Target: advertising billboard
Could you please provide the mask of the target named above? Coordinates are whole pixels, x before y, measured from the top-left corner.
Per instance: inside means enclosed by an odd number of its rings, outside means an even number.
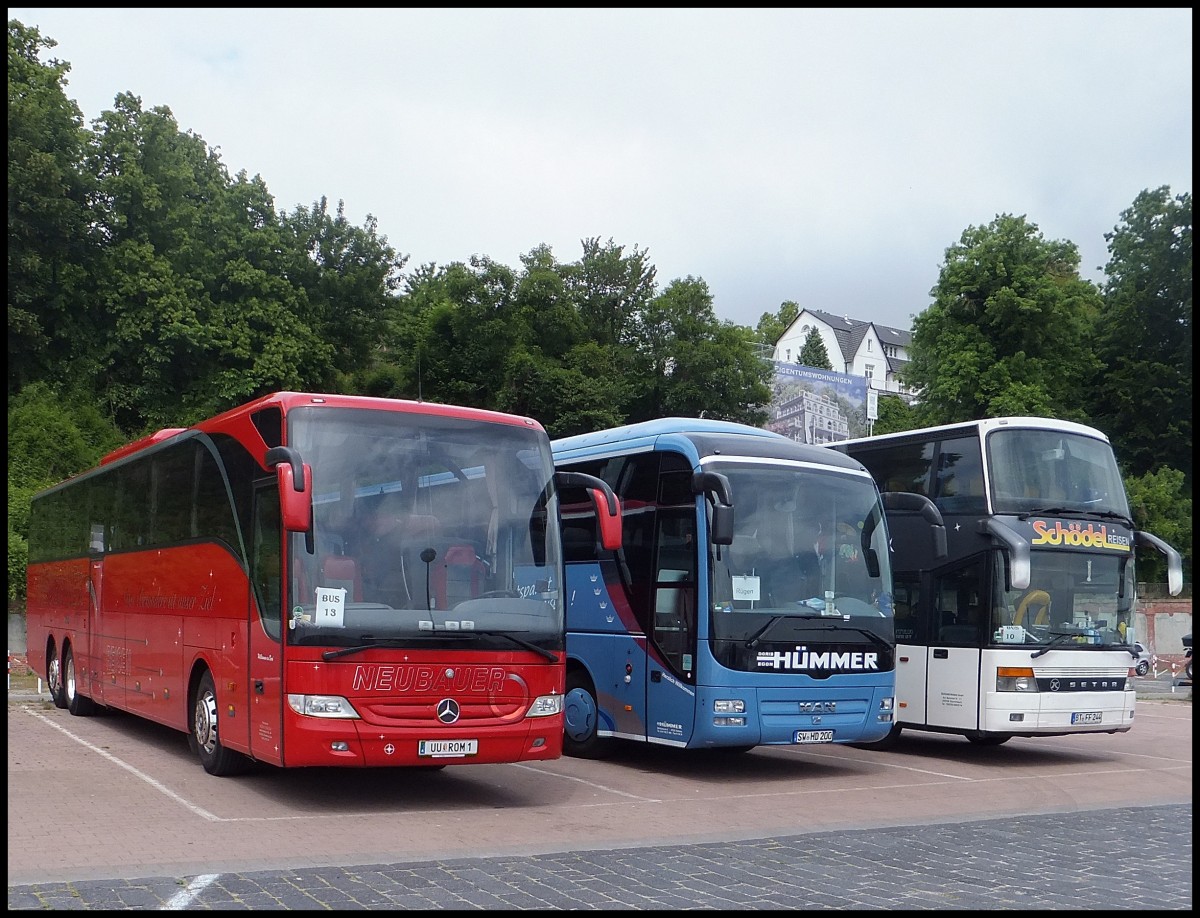
[[[868,389],[866,378],[797,364],[774,361],[773,397],[769,407],[770,416],[766,428],[803,443],[822,444],[863,436],[868,433],[867,407]]]

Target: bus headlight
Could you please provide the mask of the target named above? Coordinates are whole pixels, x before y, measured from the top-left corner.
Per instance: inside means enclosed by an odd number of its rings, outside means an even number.
[[[341,696],[325,695],[310,695],[289,693],[286,700],[293,711],[300,715],[324,718],[339,719],[358,719],[359,715],[347,699]]]
[[[745,710],[745,701],[738,699],[714,700],[713,708],[713,712],[717,714],[742,714]]]
[[[894,696],[887,696],[880,699],[879,712],[877,715],[877,722],[888,723],[893,722],[894,715],[893,714],[895,701]]]
[[[526,716],[531,718],[549,716],[561,713],[563,709],[563,696],[555,694],[539,696],[531,704]]]
[[[997,671],[996,690],[1000,692],[1012,692],[1035,693],[1039,691],[1033,669],[1026,667],[998,667]]]

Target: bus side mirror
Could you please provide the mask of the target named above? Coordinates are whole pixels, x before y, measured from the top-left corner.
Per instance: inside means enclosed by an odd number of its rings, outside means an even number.
[[[925,496],[909,492],[890,491],[880,494],[886,511],[905,511],[918,512],[930,526],[931,535],[934,540],[935,557],[940,560],[948,556],[947,537],[943,519],[935,504]]]
[[[622,514],[619,500],[608,483],[597,477],[586,473],[563,470],[557,470],[554,475],[554,483],[558,489],[577,487],[586,489],[595,504],[599,534],[602,547],[606,550],[619,550],[622,545]]]
[[[288,532],[309,532],[312,526],[311,467],[301,462],[297,452],[288,447],[275,447],[267,450],[266,461],[267,467],[274,467],[277,476],[283,526]]]
[[[713,507],[711,526],[711,540],[713,544],[724,545],[732,544],[734,532],[734,507],[714,502]]]
[[[601,545],[605,550],[617,550],[621,548],[623,539],[622,528],[622,519],[619,499],[609,489],[608,494],[599,489],[588,489],[596,508]]]
[[[1145,545],[1155,548],[1166,557],[1168,566],[1168,591],[1171,596],[1177,596],[1182,590],[1182,573],[1181,556],[1172,546],[1155,536],[1147,532],[1139,530],[1135,532],[1135,542],[1140,545]]]
[[[712,516],[710,528],[710,540],[713,545],[732,545],[734,533],[734,511],[731,484],[724,474],[711,471],[694,472],[691,484],[693,493],[710,495],[712,502]]]

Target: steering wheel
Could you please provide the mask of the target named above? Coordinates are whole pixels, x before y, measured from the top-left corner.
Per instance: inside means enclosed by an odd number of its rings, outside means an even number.
[[[1049,624],[1049,612],[1051,597],[1046,591],[1035,589],[1026,593],[1019,603],[1014,618],[1014,624],[1023,625],[1025,617],[1031,606],[1037,608],[1036,616],[1031,616],[1030,625],[1037,624]]]

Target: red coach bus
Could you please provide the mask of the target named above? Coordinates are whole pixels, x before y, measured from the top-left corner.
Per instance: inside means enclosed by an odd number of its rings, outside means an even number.
[[[112,452],[94,469],[41,492],[32,501],[27,582],[27,646],[30,663],[47,681],[54,704],[82,717],[101,707],[120,709],[186,732],[205,769],[214,776],[241,773],[255,761],[277,766],[424,766],[554,759],[562,754],[564,670],[564,603],[558,491],[563,486],[590,487],[609,543],[620,544],[620,512],[611,488],[592,476],[554,471],[548,435],[533,419],[474,409],[391,399],[283,392],[269,395],[186,429],[166,429]]]

